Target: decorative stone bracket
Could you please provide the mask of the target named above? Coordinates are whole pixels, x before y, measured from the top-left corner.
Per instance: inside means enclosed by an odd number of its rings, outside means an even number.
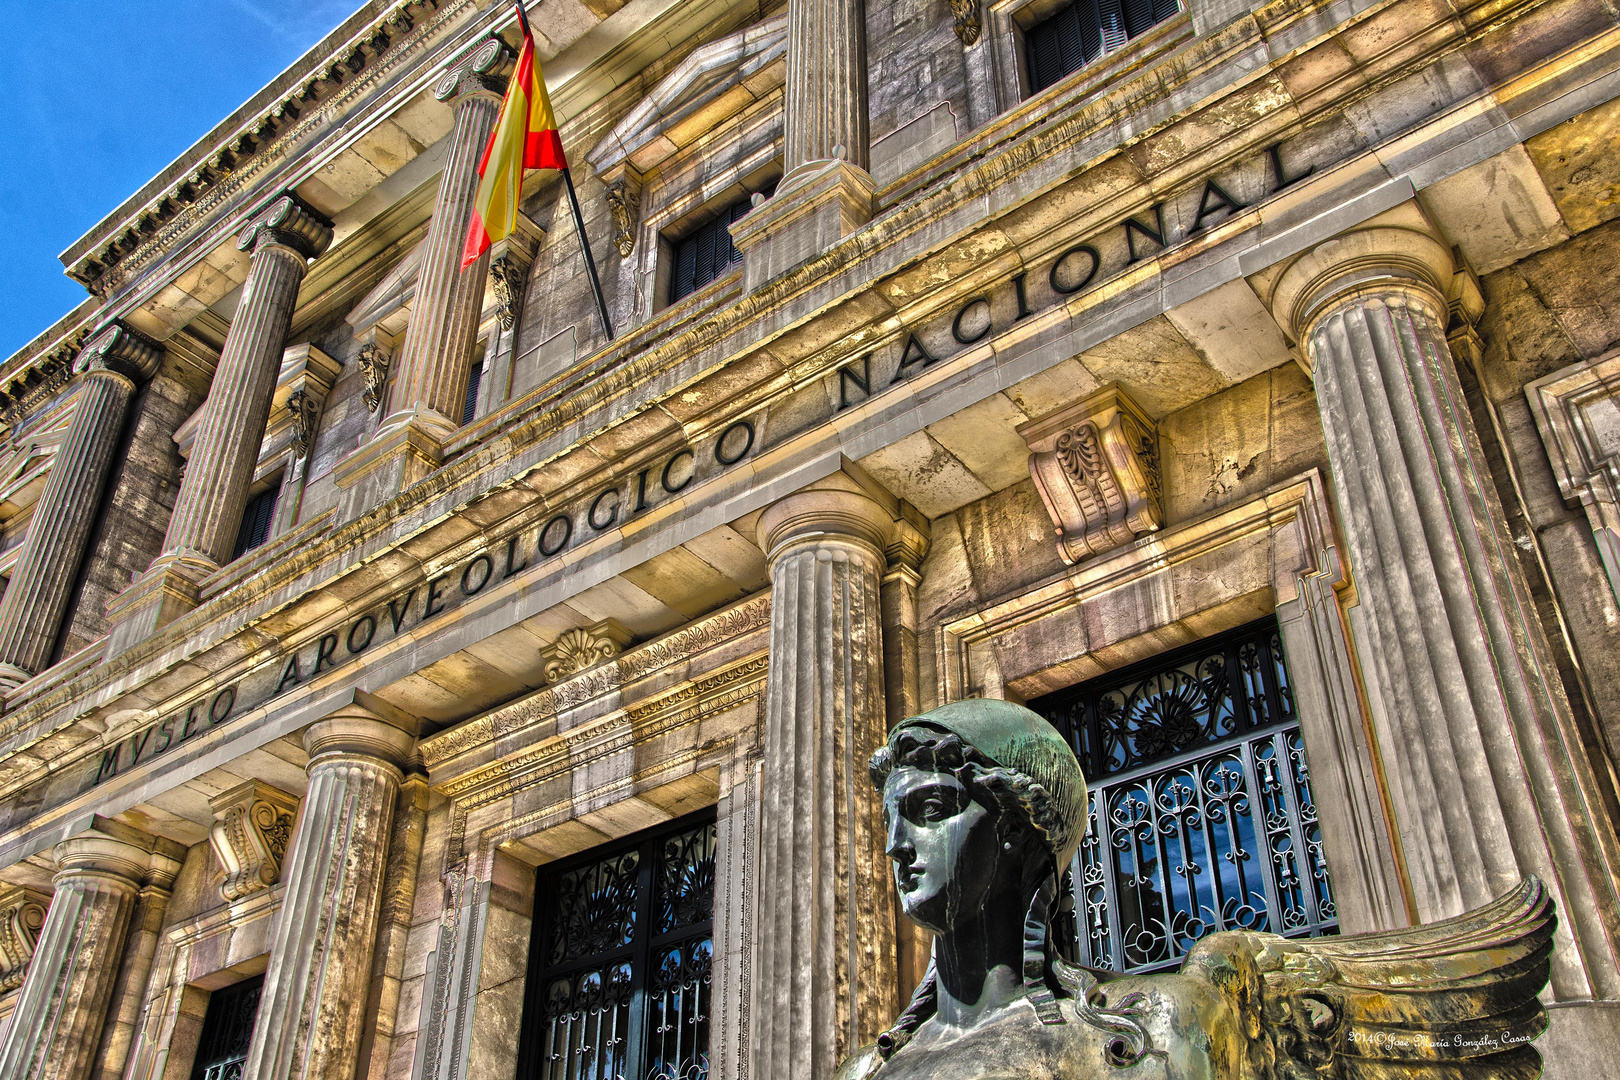
[[[304,461],[312,448],[324,402],[340,372],[339,363],[312,345],[302,344],[285,351],[272,404],[272,410],[266,433],[266,442],[277,448],[285,438],[290,445],[295,465]]]
[[[1163,525],[1156,426],[1140,407],[1113,383],[1074,404],[1016,428],[1031,449],[1030,468],[1034,483],[1054,523],[1060,553],[1068,565],[1119,547],[1141,535],[1156,531]]]
[[[979,0],[950,0],[950,6],[954,19],[954,28],[956,35],[964,46],[972,46],[979,40],[981,33],[981,21],[979,9]]]
[[[1528,384],[1525,389],[1562,496],[1569,502],[1577,501],[1584,507],[1612,592],[1620,600],[1620,352],[1600,359],[1576,364]]]
[[[375,333],[361,347],[355,358],[363,378],[362,397],[368,412],[375,413],[382,402],[383,393],[386,386],[394,349],[393,341],[379,333]]]
[[[296,797],[256,780],[250,780],[209,800],[216,819],[210,833],[210,844],[226,873],[219,887],[222,898],[228,902],[234,902],[270,887],[278,881],[299,805]]]
[[[546,682],[552,684],[611,659],[633,640],[630,631],[615,620],[609,618],[586,629],[577,628],[563,632],[554,643],[541,651]]]
[[[513,329],[521,312],[524,289],[529,269],[538,250],[545,237],[545,231],[519,210],[516,217],[514,231],[491,247],[490,284],[499,310],[502,329],[508,331]]]
[[[50,903],[50,896],[18,886],[0,887],[0,993],[8,993],[22,984]]]
[[[622,258],[628,258],[634,249],[635,235],[640,222],[640,203],[643,181],[641,174],[627,162],[621,162],[601,175],[606,187],[606,197],[615,228],[615,242]]]

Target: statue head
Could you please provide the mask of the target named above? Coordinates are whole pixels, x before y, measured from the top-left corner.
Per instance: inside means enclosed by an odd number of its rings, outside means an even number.
[[[883,794],[888,844],[900,906],[910,919],[935,932],[950,932],[962,919],[976,917],[995,891],[1032,894],[1043,878],[1059,875],[1074,855],[1086,826],[1086,786],[1077,761],[1067,742],[1041,717],[1020,705],[991,699],[970,699],[946,705],[898,724],[870,762],[873,782]]]
[[[1132,1064],[1145,1051],[1145,1033],[1135,1021],[1091,1005],[1087,998],[1088,974],[1062,961],[1050,940],[1050,924],[1058,882],[1077,850],[1088,824],[1087,785],[1072,748],[1046,720],[1023,706],[993,699],[969,699],[949,704],[899,723],[870,761],[871,778],[883,795],[896,888],[906,916],[937,933],[935,961],[945,934],[958,949],[996,920],[1009,919],[1022,934],[1021,976],[1026,996],[1044,1025],[1065,1023],[1054,992],[1063,991],[1083,1021],[1118,1034],[1119,1051],[1108,1051],[1117,1064]],[[935,1012],[938,1000],[938,968],[933,961],[903,1015],[878,1039],[878,1051],[887,1059]]]

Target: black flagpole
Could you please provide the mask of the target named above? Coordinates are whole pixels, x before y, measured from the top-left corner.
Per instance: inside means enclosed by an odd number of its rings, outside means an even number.
[[[614,339],[615,334],[606,305],[592,251],[589,242],[579,202],[569,169],[565,166],[561,171],[581,245],[588,274],[601,322],[609,342]],[[518,0],[515,6],[524,36],[533,52],[534,46],[532,35],[522,0]]]

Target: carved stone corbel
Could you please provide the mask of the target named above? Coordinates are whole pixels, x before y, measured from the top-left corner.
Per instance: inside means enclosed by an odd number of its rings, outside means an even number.
[[[266,438],[278,454],[283,447],[291,447],[293,466],[299,466],[306,460],[312,448],[324,402],[342,370],[338,362],[310,344],[302,344],[285,350],[272,403],[272,410],[266,430]]]
[[[1126,544],[1135,537],[1158,530],[1163,525],[1156,425],[1117,385],[1110,385],[1070,406],[1017,427],[1031,450],[1030,467],[1035,485],[1054,522],[1060,553],[1069,565]]]
[[[954,28],[956,35],[964,46],[972,46],[979,40],[981,33],[981,22],[979,8],[979,0],[949,0],[955,23]]]
[[[615,227],[615,241],[621,257],[628,258],[634,249],[635,233],[639,223],[639,206],[641,187],[638,179],[631,176],[632,170],[626,168],[621,171],[621,177],[608,185],[606,195],[610,211]]]
[[[492,247],[489,272],[491,285],[500,314],[501,326],[504,331],[511,331],[517,323],[522,308],[524,289],[531,264],[545,235],[544,231],[520,211],[516,218],[514,231]]]
[[[0,886],[0,993],[8,993],[22,984],[50,903],[50,896],[19,886]]]
[[[545,679],[548,684],[554,683],[611,659],[619,654],[633,639],[629,630],[615,620],[609,618],[586,629],[571,629],[561,634],[554,643],[541,651]]]
[[[362,397],[368,412],[376,412],[382,401],[382,395],[388,379],[393,352],[391,346],[375,338],[363,344],[355,358],[363,377]]]
[[[219,888],[224,901],[234,902],[274,885],[279,879],[282,862],[290,840],[299,802],[294,796],[256,780],[250,780],[209,800],[216,819],[210,833],[210,844],[225,872]]]

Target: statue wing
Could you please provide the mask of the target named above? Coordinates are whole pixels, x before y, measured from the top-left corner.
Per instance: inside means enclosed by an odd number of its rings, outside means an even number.
[[[1493,903],[1453,919],[1402,930],[1340,937],[1293,939],[1253,932],[1222,932],[1198,942],[1183,965],[1182,973],[1211,982],[1226,994],[1239,1015],[1246,1036],[1250,1071],[1269,1080],[1426,1078],[1430,1080],[1533,1080],[1541,1074],[1541,1059],[1529,1042],[1547,1028],[1547,1015],[1537,996],[1548,980],[1556,913],[1545,887],[1533,876]]]

